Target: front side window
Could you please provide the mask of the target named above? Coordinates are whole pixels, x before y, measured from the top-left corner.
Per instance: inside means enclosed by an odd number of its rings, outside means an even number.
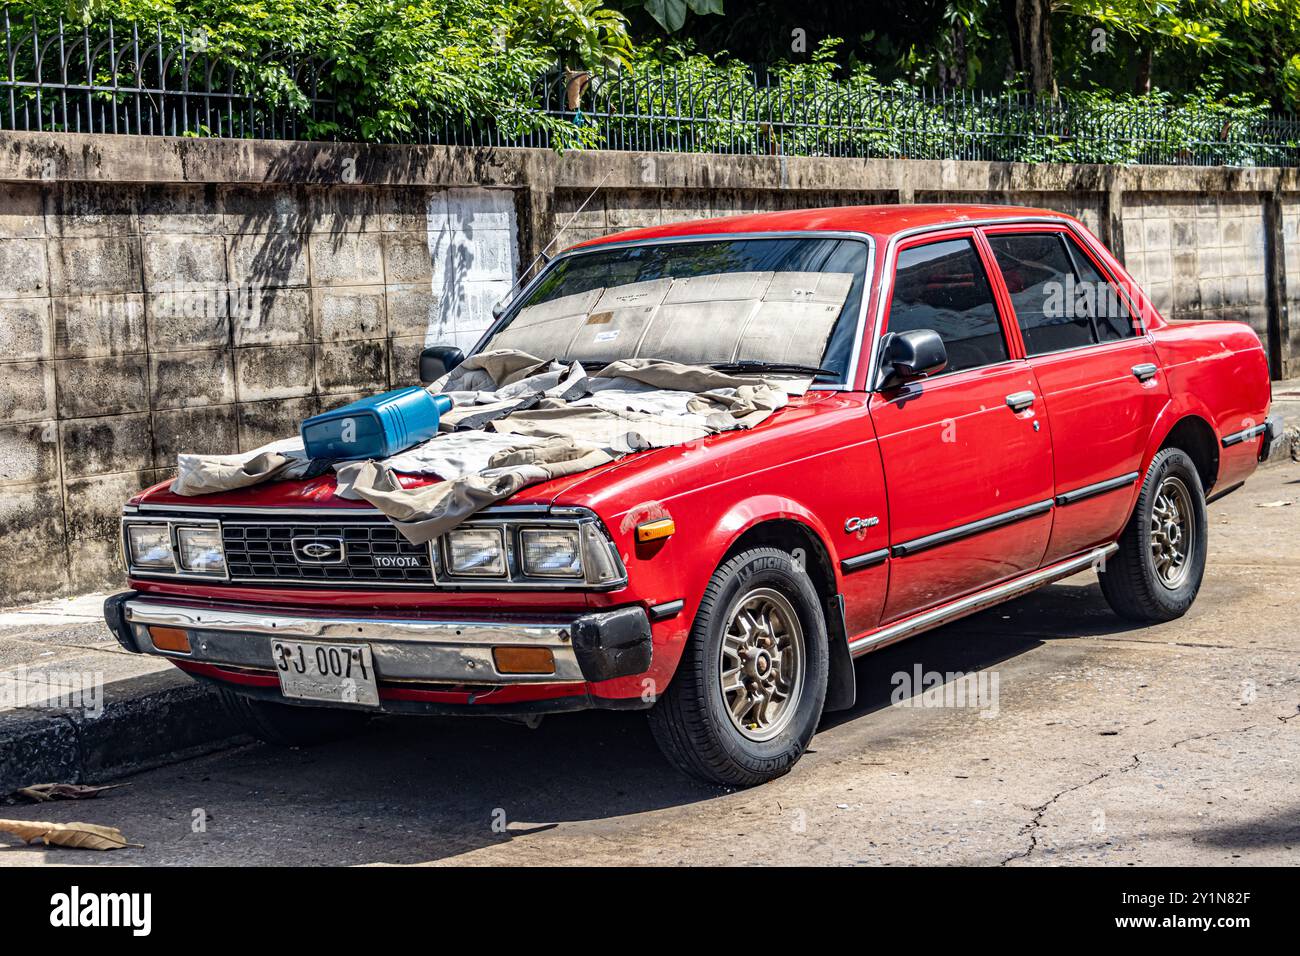
[[[840,382],[847,376],[858,331],[868,257],[867,243],[850,238],[776,237],[635,244],[574,254],[556,262],[504,325],[494,329],[484,349],[518,349],[544,359],[581,362],[594,368],[620,359],[651,358],[694,364],[776,363],[826,369],[816,380],[827,383]]]
[[[948,357],[947,373],[1007,361],[1009,354],[988,278],[972,240],[963,238],[904,248],[898,255],[886,331],[899,332],[927,329],[937,332],[944,342]]]
[[[988,239],[1011,298],[1028,356],[1041,355],[1134,336],[1136,328],[1121,297],[1072,238],[1056,231],[1021,234],[993,234]]]

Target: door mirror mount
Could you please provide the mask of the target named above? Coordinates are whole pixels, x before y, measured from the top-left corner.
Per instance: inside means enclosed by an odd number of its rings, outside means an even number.
[[[937,332],[928,328],[897,333],[887,333],[882,344],[881,355],[882,389],[895,388],[912,381],[939,373],[947,366],[948,362],[945,345]]]
[[[460,348],[449,345],[434,345],[421,350],[419,361],[419,369],[420,381],[426,385],[430,384],[454,369],[464,361],[465,357],[463,352]]]

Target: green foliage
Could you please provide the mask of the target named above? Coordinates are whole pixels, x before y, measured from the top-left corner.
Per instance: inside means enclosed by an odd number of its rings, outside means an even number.
[[[626,0],[624,6],[628,8],[642,8],[664,30],[669,33],[675,33],[681,30],[685,24],[688,12],[697,15],[724,15],[723,0]]]
[[[686,47],[646,48],[625,77],[598,86],[589,110],[594,118],[607,111],[621,116],[608,130],[616,148],[648,143],[680,151],[872,156],[930,159],[999,159],[1024,162],[1126,163],[1202,163],[1232,165],[1280,165],[1293,163],[1298,143],[1280,139],[1268,128],[1268,107],[1243,96],[1221,96],[1216,89],[1181,99],[1166,93],[1118,96],[1096,92],[1065,92],[1059,101],[1031,101],[1015,94],[934,99],[903,80],[882,84],[864,64],[843,72],[834,62],[838,39],[820,43],[807,64],[779,64],[768,77],[758,78],[748,66],[735,60],[719,61]]]
[[[236,70],[240,82],[252,97],[305,116],[309,135],[379,141],[411,139],[426,125],[469,118],[493,124],[505,136],[543,131],[561,148],[590,143],[590,132],[541,110],[539,78],[566,56],[585,66],[627,56],[631,50],[622,16],[591,0],[138,0],[91,0],[87,18],[93,38],[105,37],[110,15],[120,38],[133,22],[149,36],[158,24],[167,40],[185,44]],[[70,12],[64,0],[18,0],[8,5],[10,19],[49,25]],[[338,116],[309,117],[309,97],[335,101]]]
[[[1194,97],[1218,79],[1224,88],[1264,98],[1281,107],[1300,110],[1300,3],[1295,0],[1052,0],[1053,56],[1057,85],[1062,89],[1104,89],[1120,93],[1150,81],[1151,88],[1179,91]],[[936,18],[932,27],[913,39],[897,57],[904,76],[918,81],[951,85],[997,88],[1004,82],[1010,35],[1002,0],[935,0]],[[1105,32],[1098,44],[1097,30]]]
[[[530,134],[559,148],[607,147],[771,154],[881,156],[1092,162],[1214,162],[1239,165],[1289,163],[1298,149],[1270,124],[1261,98],[1221,92],[1246,87],[1249,76],[1300,96],[1300,3],[1284,0],[1058,0],[1058,16],[1085,37],[1096,26],[1197,67],[1200,86],[1190,92],[1131,95],[1065,84],[1060,99],[1031,102],[1014,94],[935,98],[905,80],[882,81],[879,68],[846,55],[844,41],[826,38],[798,62],[779,62],[760,78],[740,59],[702,52],[692,39],[652,41],[633,48],[624,16],[595,0],[111,0],[74,0],[85,5],[69,9],[65,0],[18,0],[7,7],[12,21],[52,24],[61,14],[102,40],[112,15],[119,44],[135,23],[148,35],[161,28],[168,47],[181,43],[220,64],[218,84],[233,68],[237,86],[267,111],[294,115],[308,138],[419,142],[430,128],[469,123],[492,128],[504,139]],[[910,47],[906,75],[961,88],[979,72],[981,62],[1006,62],[995,53],[997,0],[947,0],[937,21],[945,32],[926,54]],[[94,72],[99,102],[123,101],[101,59]],[[195,135],[246,135],[215,114]],[[28,45],[19,48],[14,68],[20,79],[35,76]],[[691,11],[720,13],[719,0],[693,0]],[[591,79],[558,75],[560,68],[591,70]],[[42,100],[50,129],[56,97]],[[32,87],[17,87],[14,95],[35,102]]]
[[[556,49],[564,66],[594,68],[601,65],[626,63],[633,52],[625,18],[621,13],[603,7],[600,0],[527,0],[522,7],[526,13],[525,27],[532,39],[540,45]]]

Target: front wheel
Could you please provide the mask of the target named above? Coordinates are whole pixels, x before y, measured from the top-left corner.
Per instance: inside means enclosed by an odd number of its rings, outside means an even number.
[[[1119,550],[1106,561],[1100,576],[1101,589],[1112,609],[1123,618],[1154,624],[1175,619],[1187,612],[1198,593],[1205,569],[1208,524],[1204,493],[1198,472],[1191,458],[1178,448],[1167,448],[1155,455],[1143,483],[1134,513],[1119,540]]]
[[[723,563],[707,586],[675,678],[650,713],[651,726],[658,745],[673,764],[688,775],[710,783],[740,787],[756,785],[785,774],[805,751],[820,719],[827,691],[828,654],[826,626],[816,589],[789,553],[765,547],[744,552]]]

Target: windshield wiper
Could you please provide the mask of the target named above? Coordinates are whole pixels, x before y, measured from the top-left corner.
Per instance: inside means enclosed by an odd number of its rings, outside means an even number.
[[[835,371],[813,366],[792,363],[770,362],[751,360],[743,360],[734,362],[710,363],[709,367],[719,371],[750,372],[781,372],[801,374],[811,374],[815,376],[829,376],[838,378],[841,374]]]

